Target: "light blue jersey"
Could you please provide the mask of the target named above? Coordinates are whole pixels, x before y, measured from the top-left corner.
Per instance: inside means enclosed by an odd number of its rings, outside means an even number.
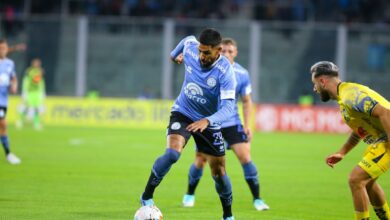
[[[223,121],[232,116],[233,110],[227,115],[219,114],[218,117],[213,117],[218,110],[220,110],[222,100],[235,100],[235,91],[236,81],[235,81],[233,69],[226,57],[221,56],[215,61],[211,67],[207,68],[202,68],[199,58],[198,45],[200,44],[193,35],[183,39],[171,53],[171,57],[176,58],[181,52],[184,57],[185,77],[181,91],[174,104],[171,111],[177,111],[185,115],[194,121],[206,118],[208,119],[211,125],[220,125]]]
[[[235,62],[233,65],[233,67],[237,84],[236,89],[236,101],[234,109],[234,116],[232,117],[228,120],[223,122],[221,127],[224,128],[237,125],[242,124],[238,113],[238,107],[237,103],[239,98],[251,94],[252,90],[249,73],[246,69],[239,64]]]
[[[14,62],[10,59],[7,58],[0,60],[0,106],[3,107],[7,107],[8,105],[8,98],[9,88],[11,83],[11,79],[15,76],[15,67]]]

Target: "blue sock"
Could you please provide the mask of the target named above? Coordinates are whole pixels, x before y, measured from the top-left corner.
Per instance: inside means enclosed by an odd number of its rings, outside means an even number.
[[[151,174],[148,181],[144,192],[142,196],[142,199],[146,200],[152,198],[153,198],[153,194],[155,189],[160,183],[163,178],[168,172],[173,164],[179,159],[180,155],[180,153],[174,149],[168,148],[163,155],[158,158],[154,163]]]
[[[194,195],[195,191],[196,188],[203,174],[203,169],[201,168],[199,169],[195,167],[195,164],[192,164],[190,168],[188,178],[189,176],[189,182],[187,194],[190,195]]]
[[[253,162],[251,160],[249,163],[245,164],[242,165],[244,172],[245,179],[248,184],[254,199],[259,199],[260,186],[258,178],[258,174],[257,169]]]
[[[10,152],[8,137],[9,136],[1,136],[0,139],[6,155],[8,155]]]
[[[227,174],[223,175],[225,176],[213,176],[213,178],[215,182],[215,186],[220,198],[223,208],[223,218],[226,218],[232,216],[232,200],[233,200],[231,183],[229,178]]]

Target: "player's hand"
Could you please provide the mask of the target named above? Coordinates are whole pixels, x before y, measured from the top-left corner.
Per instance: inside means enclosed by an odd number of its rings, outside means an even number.
[[[250,128],[251,127],[244,127],[244,131],[247,136],[248,141],[250,142],[252,139],[252,132]]]
[[[344,157],[344,155],[340,153],[336,153],[332,154],[328,156],[327,156],[325,161],[327,165],[333,168],[335,164],[342,160]]]
[[[181,64],[183,62],[184,58],[183,54],[182,53],[180,54],[174,59],[173,58],[173,62],[178,63],[176,64]]]
[[[195,132],[199,131],[202,132],[208,127],[209,123],[209,121],[205,118],[200,120],[199,120],[190,124],[191,125],[188,125],[186,129],[191,132]]]

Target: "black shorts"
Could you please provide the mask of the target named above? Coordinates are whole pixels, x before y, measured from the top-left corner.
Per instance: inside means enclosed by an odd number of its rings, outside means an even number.
[[[7,112],[7,107],[4,107],[0,106],[0,119],[5,119]]]
[[[222,128],[222,133],[225,140],[227,144],[227,149],[230,149],[230,146],[239,143],[243,143],[248,142],[248,138],[244,131],[243,127],[240,123],[239,125],[229,126],[231,127]]]
[[[186,127],[194,121],[182,114],[178,112],[171,112],[170,120],[169,125],[167,128],[167,135],[174,134],[178,134],[184,137],[187,143],[191,136],[193,136],[195,142],[197,147],[197,151],[210,155],[215,156],[224,156],[225,154],[224,141],[222,135],[221,128],[208,127],[202,132],[197,132],[193,133],[186,130]]]

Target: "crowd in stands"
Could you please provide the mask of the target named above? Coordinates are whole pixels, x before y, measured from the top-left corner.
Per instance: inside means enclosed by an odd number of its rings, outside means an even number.
[[[63,0],[59,1],[45,0],[2,0],[0,3],[0,11],[3,18],[10,19],[27,14],[56,14],[77,15],[82,14],[92,16],[135,16],[158,17],[187,18],[198,18],[235,19],[238,17],[244,19],[268,20],[299,21],[338,22],[380,23],[384,24],[390,22],[390,1],[384,0],[211,0],[104,0]]]

